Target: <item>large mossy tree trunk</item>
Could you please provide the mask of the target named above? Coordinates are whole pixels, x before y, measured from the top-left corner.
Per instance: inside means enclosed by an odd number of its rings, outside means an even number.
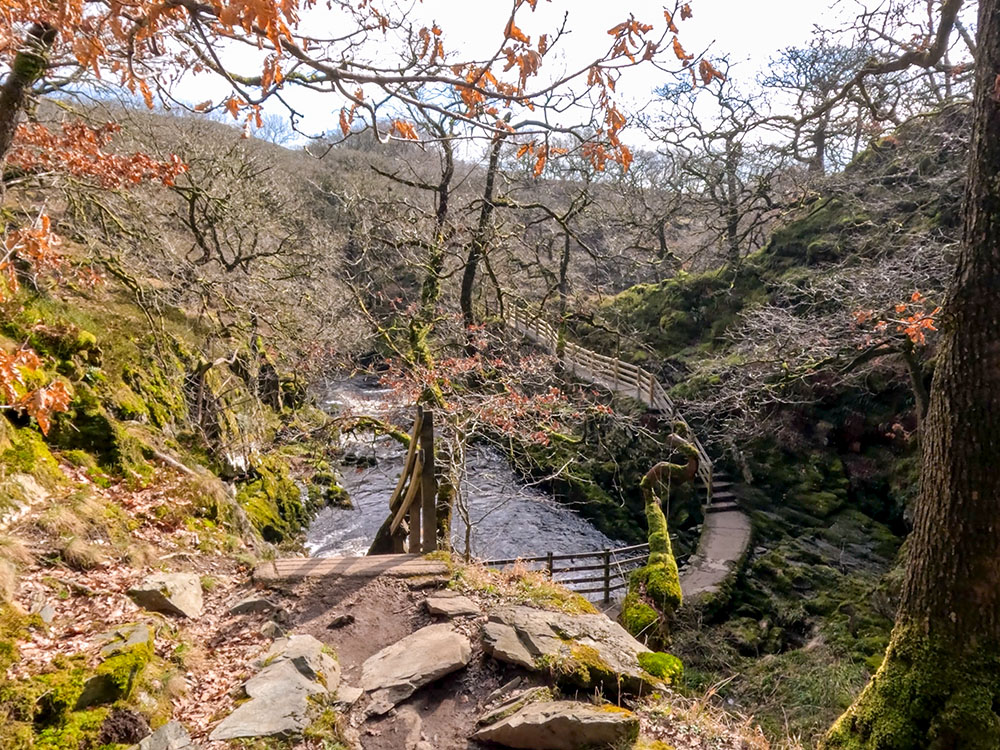
[[[829,750],[994,750],[1000,746],[1000,198],[1000,0],[980,0],[973,131],[964,215],[964,240],[950,294],[927,418],[923,425],[921,489],[909,543],[906,577],[897,619],[884,662],[852,707],[836,723],[821,746]]]

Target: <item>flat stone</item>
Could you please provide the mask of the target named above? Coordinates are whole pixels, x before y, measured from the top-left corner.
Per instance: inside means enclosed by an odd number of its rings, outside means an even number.
[[[584,748],[618,746],[636,739],[639,729],[639,719],[629,711],[596,707],[590,704],[570,701],[531,702],[513,714],[479,730],[472,737],[477,740],[493,742],[507,747],[528,750],[580,750]]]
[[[309,680],[322,682],[330,693],[335,692],[340,683],[341,669],[338,661],[326,652],[324,644],[311,635],[294,635],[276,640],[260,662],[264,665],[270,665],[282,661],[290,661],[300,674]]]
[[[170,721],[155,731],[130,750],[194,750],[195,747],[186,729],[178,721]]]
[[[481,610],[471,599],[453,592],[443,591],[430,596],[425,600],[426,608],[430,614],[444,616],[449,618],[479,615]]]
[[[114,630],[103,633],[98,636],[98,640],[104,644],[101,649],[101,655],[105,658],[139,645],[148,644],[152,645],[154,638],[153,628],[147,623],[133,623],[120,626]]]
[[[215,741],[251,737],[288,737],[300,734],[311,722],[307,693],[300,691],[291,691],[266,700],[252,700],[239,706],[211,732],[209,739]]]
[[[394,705],[407,698],[419,688],[466,666],[471,658],[471,644],[465,636],[455,631],[446,623],[427,626],[383,649],[365,661],[362,666],[361,687],[365,692],[371,693],[374,702],[385,702]]]
[[[483,631],[484,651],[495,658],[534,671],[539,671],[543,662],[569,661],[588,654],[596,656],[602,666],[615,675],[615,680],[625,691],[635,693],[660,686],[660,681],[643,670],[639,664],[638,655],[650,651],[618,624],[601,614],[584,614],[578,615],[540,610],[522,606],[501,607],[491,613]],[[592,670],[583,670],[590,674]]]
[[[299,671],[291,660],[281,660],[268,665],[250,679],[243,685],[243,689],[248,697],[261,700],[277,699],[290,692],[301,692],[307,695],[323,694],[327,693],[326,687],[319,682],[308,678]]]
[[[274,612],[280,608],[275,604],[266,598],[259,596],[249,596],[239,601],[230,607],[229,612],[230,615],[238,615]]]
[[[265,623],[260,627],[260,634],[267,638],[280,638],[284,633],[283,628],[276,622],[272,620]]]
[[[199,618],[203,609],[202,587],[198,576],[190,573],[158,573],[148,577],[135,587],[128,591],[128,595],[140,606],[149,610],[191,618]]]
[[[213,730],[209,738],[214,741],[250,737],[288,737],[300,734],[310,723],[312,718],[310,696],[326,696],[334,694],[340,686],[341,669],[337,661],[325,651],[322,643],[310,635],[296,635],[276,641],[259,663],[262,669],[242,686],[250,700],[240,705]]]
[[[346,711],[356,703],[362,696],[365,692],[360,688],[354,687],[342,682],[336,690],[336,694],[332,702],[333,707],[342,711]]]
[[[529,703],[544,700],[551,698],[551,693],[548,688],[540,687],[533,687],[505,696],[504,699],[484,713],[479,719],[479,724],[492,724],[505,716],[510,715]]]

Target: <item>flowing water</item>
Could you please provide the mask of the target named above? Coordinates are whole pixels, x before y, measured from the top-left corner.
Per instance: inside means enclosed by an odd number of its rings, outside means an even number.
[[[540,556],[548,553],[563,554],[622,546],[621,542],[608,538],[571,509],[555,501],[546,493],[525,483],[512,470],[503,456],[486,447],[475,447],[468,451],[463,489],[472,526],[471,551],[474,558],[487,559]],[[350,493],[353,509],[327,507],[319,513],[308,531],[307,546],[312,556],[363,555],[388,513],[388,500],[398,480],[405,457],[403,448],[391,438],[364,435],[343,437],[345,453],[356,465],[343,468],[343,485]],[[325,405],[329,411],[385,416],[399,406],[392,403],[391,393],[359,378],[330,384]],[[465,552],[465,526],[460,514],[455,512],[452,544],[458,553]]]

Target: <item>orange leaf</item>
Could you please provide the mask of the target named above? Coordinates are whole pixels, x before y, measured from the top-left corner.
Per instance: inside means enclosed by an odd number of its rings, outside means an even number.
[[[681,45],[677,36],[674,36],[672,42],[673,51],[678,60],[683,61],[687,61],[693,59],[694,56],[686,52]]]
[[[505,29],[505,37],[521,42],[525,44],[530,44],[530,37],[526,36],[515,24],[512,16]]]

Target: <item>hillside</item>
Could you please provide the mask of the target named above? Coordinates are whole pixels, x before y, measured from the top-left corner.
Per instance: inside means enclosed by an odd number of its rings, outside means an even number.
[[[453,199],[462,206],[437,276],[429,273],[423,240],[434,220],[425,192],[371,170],[432,181],[439,166],[432,154],[406,160],[390,147],[345,145],[320,158],[240,136],[222,124],[134,113],[119,146],[180,153],[192,169],[172,190],[153,185],[114,192],[70,181],[21,185],[8,192],[4,222],[20,226],[45,202],[63,239],[63,272],[35,277],[4,299],[0,346],[7,355],[30,346],[43,362],[18,388],[54,381],[64,384],[71,401],[44,435],[37,420],[9,408],[0,419],[0,575],[1,746],[15,748],[125,748],[173,720],[199,744],[244,700],[238,691],[274,642],[287,634],[311,635],[334,650],[348,687],[360,679],[361,665],[394,640],[443,622],[426,611],[428,590],[468,595],[476,608],[452,629],[471,643],[468,667],[382,715],[335,694],[306,733],[251,747],[465,748],[481,716],[516,675],[533,699],[569,699],[633,713],[642,736],[628,741],[637,750],[812,746],[878,667],[889,638],[901,574],[898,561],[917,481],[916,430],[936,351],[933,329],[919,346],[892,325],[877,327],[900,304],[915,313],[940,303],[957,234],[966,112],[954,107],[913,120],[790,203],[764,246],[734,267],[673,272],[649,263],[600,212],[579,233],[609,252],[570,271],[565,337],[654,370],[730,477],[755,526],[751,553],[731,590],[703,608],[681,609],[669,648],[685,665],[669,687],[622,699],[607,681],[580,680],[582,660],[519,671],[487,654],[478,633],[509,605],[589,611],[589,604],[531,574],[496,574],[452,560],[433,581],[378,580],[351,589],[310,585],[266,593],[250,577],[260,560],[301,552],[302,534],[320,508],[350,502],[337,473],[349,471],[340,430],[359,429],[358,415],[320,409],[323,380],[343,372],[374,373],[402,394],[439,399],[450,442],[441,464],[473,445],[489,445],[509,458],[518,472],[570,505],[611,538],[638,543],[648,536],[641,478],[664,455],[666,427],[632,403],[567,377],[530,347],[514,348],[497,319],[500,300],[539,305],[554,318],[561,258],[533,214],[513,214],[497,227],[498,251],[477,296],[479,351],[470,356],[456,309],[458,275],[473,230],[482,173],[470,163]],[[201,615],[151,614],[127,594],[158,572],[196,577]],[[672,488],[666,509],[674,552],[681,563],[694,551],[703,518],[691,487]],[[526,179],[515,188],[524,201],[571,197],[574,183]],[[101,645],[134,636],[134,624],[149,625],[151,638],[102,655]],[[426,329],[417,325],[432,276],[439,283]],[[95,678],[110,690],[96,703],[79,699]],[[371,422],[376,433],[397,434],[408,426]],[[495,415],[506,408],[516,417],[512,428]],[[543,403],[542,418],[522,405]],[[355,620],[327,629],[340,614]]]

